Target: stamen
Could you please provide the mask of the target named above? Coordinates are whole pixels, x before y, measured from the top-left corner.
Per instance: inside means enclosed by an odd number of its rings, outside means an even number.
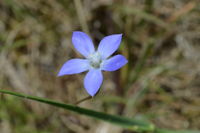
[[[102,61],[101,56],[98,52],[94,52],[96,53],[90,55],[88,59],[90,63],[91,67],[95,68],[97,68],[95,69],[100,68]]]

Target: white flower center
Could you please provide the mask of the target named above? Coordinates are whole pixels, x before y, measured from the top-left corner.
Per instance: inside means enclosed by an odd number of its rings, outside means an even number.
[[[101,56],[99,52],[96,52],[92,54],[88,57],[89,62],[91,66],[92,67],[96,69],[100,68],[102,61]]]

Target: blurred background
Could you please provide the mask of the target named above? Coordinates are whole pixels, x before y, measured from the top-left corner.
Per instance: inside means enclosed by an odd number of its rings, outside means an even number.
[[[129,62],[126,66],[119,70],[114,72],[104,72],[104,82],[97,96],[78,105],[79,106],[111,114],[115,114],[147,120],[152,122],[160,128],[179,129],[200,129],[200,18],[200,0],[103,0],[14,0],[0,0],[0,89],[6,89],[18,92],[47,98],[67,103],[73,104],[82,99],[88,96],[83,87],[83,80],[85,73],[81,74],[61,77],[56,76],[63,63],[69,59],[74,58],[82,58],[80,54],[76,52],[71,42],[72,31],[79,30],[88,33],[92,38],[96,46],[103,37],[112,34],[123,33],[123,39],[120,48],[115,54],[119,53],[125,55]],[[64,110],[27,100],[23,100],[12,96],[4,95],[0,94],[0,133],[108,133],[112,132],[117,133],[128,133],[121,128],[83,116],[78,115]]]

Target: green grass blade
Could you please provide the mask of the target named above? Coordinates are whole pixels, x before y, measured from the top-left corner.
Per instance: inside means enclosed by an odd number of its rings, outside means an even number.
[[[43,98],[39,97],[33,96],[28,95],[14,92],[6,90],[0,89],[1,94],[2,93],[11,95],[19,97],[36,101],[43,103],[44,103],[61,108],[74,112],[80,114],[98,119],[107,122],[118,125],[122,127],[127,129],[136,131],[140,132],[147,131],[151,133],[200,133],[200,131],[185,130],[180,131],[176,131],[164,129],[155,128],[151,123],[148,123],[145,121],[138,120],[134,119],[130,119],[125,117],[114,115],[107,114],[102,112],[99,112],[88,109],[82,108],[74,105],[66,104],[59,102]]]
[[[0,89],[0,92],[6,94],[14,95],[15,96],[32,100],[44,103],[55,106],[61,108],[87,116],[91,117],[108,122],[114,124],[118,125],[124,128],[131,129],[129,130],[142,131],[152,131],[154,130],[154,126],[152,124],[145,122],[133,119],[130,119],[125,117],[114,115],[107,114],[102,112],[99,112],[88,109],[82,108],[74,105],[66,104],[62,103],[47,99],[34,96],[27,95],[10,91],[6,90]]]

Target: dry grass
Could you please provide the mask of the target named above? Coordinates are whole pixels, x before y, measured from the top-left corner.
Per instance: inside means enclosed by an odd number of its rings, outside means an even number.
[[[97,97],[85,102],[81,103],[80,106],[101,111],[115,114],[120,113],[126,116],[133,117],[132,116],[150,120],[160,127],[164,127],[174,129],[188,129],[186,128],[200,129],[200,45],[200,5],[198,0],[165,0],[161,1],[153,0],[129,0],[125,1],[121,0],[86,0],[82,1],[82,10],[79,0],[72,1],[68,0],[4,0],[0,2],[0,88],[7,89],[28,94],[40,96],[57,100],[67,103],[73,103],[87,96],[82,84],[84,74],[60,77],[59,79],[56,75],[63,63],[70,58],[81,57],[74,49],[71,42],[71,35],[74,30],[83,30],[90,33],[96,45],[106,35],[117,33],[123,33],[123,42],[118,52],[126,55],[129,61],[128,65],[119,71],[112,73],[104,73],[105,80],[100,92]],[[123,131],[117,127],[68,112],[41,104],[29,101],[23,101],[13,97],[1,95],[0,106],[0,129],[1,133],[82,133],[102,133],[111,132],[120,133]]]

